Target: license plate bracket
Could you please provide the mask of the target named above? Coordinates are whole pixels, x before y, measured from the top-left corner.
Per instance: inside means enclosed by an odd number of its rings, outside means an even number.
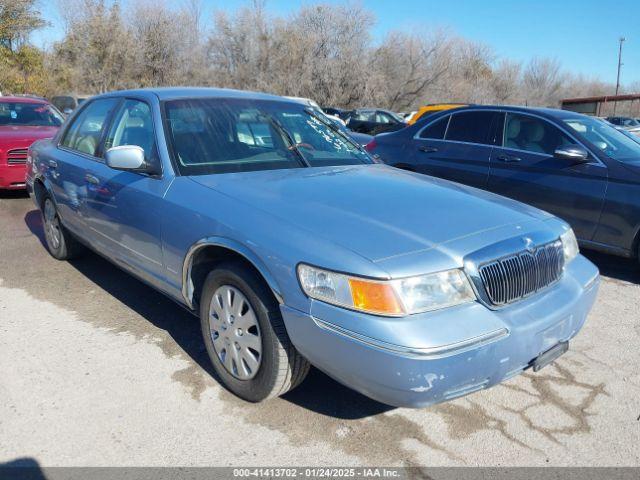
[[[534,372],[537,372],[554,361],[562,355],[568,351],[569,344],[568,340],[557,344],[548,350],[544,352],[532,361],[532,367]]]

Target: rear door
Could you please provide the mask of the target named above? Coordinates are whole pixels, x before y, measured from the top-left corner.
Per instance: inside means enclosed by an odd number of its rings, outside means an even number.
[[[418,172],[481,188],[486,188],[489,172],[489,164],[494,141],[494,126],[499,116],[498,112],[487,110],[472,110],[447,115],[431,122],[414,137],[411,155],[412,163]]]
[[[97,160],[98,146],[101,141],[105,126],[110,115],[120,100],[113,97],[91,101],[74,117],[62,136],[53,157],[47,160],[51,182],[59,213],[65,225],[88,240],[91,234],[86,228],[86,208],[87,192],[85,174],[87,165]]]
[[[607,185],[607,167],[593,156],[589,163],[576,163],[554,157],[555,150],[563,146],[580,144],[574,137],[542,117],[519,113],[505,112],[500,120],[504,122],[503,134],[498,146],[494,148],[491,160],[491,167],[488,189],[494,192],[532,205],[554,214],[571,224],[578,238],[585,240],[592,239],[600,216]]]
[[[161,229],[162,207],[164,195],[171,182],[172,175],[163,175],[157,150],[155,129],[151,105],[141,99],[127,98],[119,105],[107,132],[100,152],[106,152],[109,148],[124,145],[136,145],[144,149],[146,162],[156,166],[157,175],[112,169],[103,161],[104,153],[99,160],[87,165],[85,173],[89,225],[100,248],[108,252],[135,273],[152,283],[156,283],[161,274],[162,266]]]

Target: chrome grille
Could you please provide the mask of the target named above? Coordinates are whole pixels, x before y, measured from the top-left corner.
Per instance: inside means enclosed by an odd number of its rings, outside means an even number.
[[[7,164],[11,165],[20,164],[25,164],[27,159],[27,150],[29,150],[25,148],[23,149],[17,149],[9,150],[6,157],[7,159]]]
[[[564,263],[564,254],[561,241],[558,240],[541,246],[531,251],[523,251],[482,265],[479,269],[479,274],[488,297],[492,304],[499,306],[515,302],[543,289],[557,281],[562,274]]]

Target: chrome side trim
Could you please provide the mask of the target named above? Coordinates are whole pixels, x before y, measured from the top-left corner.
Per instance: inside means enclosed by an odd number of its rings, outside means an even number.
[[[89,226],[90,230],[108,240],[114,243],[132,253],[142,258],[143,259],[161,267],[162,263],[152,258],[147,256],[136,250],[130,247],[106,234],[91,226]]]
[[[192,310],[194,309],[193,297],[194,293],[194,288],[191,276],[193,258],[196,253],[203,248],[209,246],[221,247],[232,251],[238,254],[244,258],[256,268],[260,272],[270,288],[279,304],[284,305],[284,300],[277,283],[267,268],[253,252],[239,244],[229,239],[222,237],[207,237],[196,242],[190,247],[185,256],[182,269],[182,284],[181,293],[187,307]]]
[[[485,334],[454,343],[435,347],[423,348],[418,348],[406,347],[378,340],[341,327],[329,322],[324,321],[312,316],[314,323],[320,328],[346,337],[370,347],[387,352],[394,353],[403,356],[413,358],[418,357],[424,359],[434,359],[446,357],[465,352],[472,349],[480,347],[499,340],[509,335],[508,328],[501,328]]]

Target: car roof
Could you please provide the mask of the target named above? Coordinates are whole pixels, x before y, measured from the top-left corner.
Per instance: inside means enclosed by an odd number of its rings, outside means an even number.
[[[34,97],[12,96],[0,96],[0,103],[25,103],[46,104],[50,103],[47,100],[39,98]]]
[[[150,88],[114,91],[99,95],[93,98],[113,96],[142,95],[155,95],[160,101],[191,98],[231,98],[261,100],[281,101],[291,103],[299,103],[276,95],[266,93],[218,88],[190,87],[155,87]]]
[[[496,109],[518,113],[534,113],[544,117],[558,119],[578,118],[584,116],[583,114],[567,110],[563,110],[555,108],[539,107],[512,106],[506,105],[470,105],[470,106],[454,108],[455,112],[459,112],[473,110]],[[450,110],[446,110],[441,113],[450,112]]]

